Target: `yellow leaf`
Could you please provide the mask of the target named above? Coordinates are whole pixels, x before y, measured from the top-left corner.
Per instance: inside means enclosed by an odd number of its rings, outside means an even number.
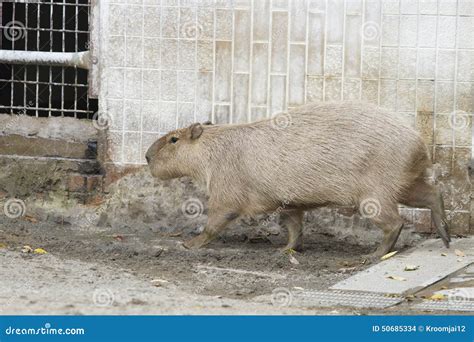
[[[400,281],[406,281],[407,279],[403,277],[398,276],[394,276],[390,275],[392,276],[387,276],[388,280],[389,279]]]
[[[441,253],[441,256],[447,256],[447,254],[445,253]]]
[[[398,251],[394,251],[389,253],[381,257],[381,260],[386,260],[392,257],[396,254],[398,253]]]
[[[47,253],[44,249],[40,248],[36,248],[34,251],[35,254],[47,254]]]
[[[6,244],[2,243],[0,243],[0,249],[4,249],[7,248]]]
[[[430,297],[429,298],[429,299],[434,300],[442,300],[446,298],[445,295],[441,294],[435,294]]]
[[[465,253],[458,249],[455,249],[454,251],[456,255],[460,257],[464,257],[465,255]]]

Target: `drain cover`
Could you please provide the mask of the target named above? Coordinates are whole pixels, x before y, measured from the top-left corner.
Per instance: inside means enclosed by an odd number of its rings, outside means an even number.
[[[306,306],[331,307],[338,306],[362,308],[386,308],[397,304],[403,301],[403,298],[399,297],[392,297],[377,293],[359,292],[339,291],[335,290],[329,291],[301,290],[301,291],[292,291],[292,304],[299,306]]]
[[[424,301],[417,304],[411,308],[422,310],[437,311],[451,311],[470,312],[474,312],[474,301],[463,301],[459,302],[451,301]]]

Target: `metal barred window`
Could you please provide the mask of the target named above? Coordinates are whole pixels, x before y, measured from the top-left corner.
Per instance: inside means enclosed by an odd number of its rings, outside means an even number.
[[[66,56],[78,57],[74,53],[89,50],[89,20],[91,8],[90,0],[31,0],[3,2],[0,5],[0,27],[2,31],[0,42],[0,49],[5,54],[7,50],[15,50],[9,56],[15,59],[14,63],[3,61],[0,65],[0,113],[15,114],[23,114],[39,117],[72,117],[82,119],[92,119],[98,108],[98,100],[90,98],[88,92],[88,70],[76,66],[62,66],[66,63],[22,63],[23,54],[19,51],[43,52],[37,55],[28,53],[27,58],[40,59],[44,56],[54,55],[49,53],[62,53]],[[56,54],[54,58],[62,57],[62,54]]]

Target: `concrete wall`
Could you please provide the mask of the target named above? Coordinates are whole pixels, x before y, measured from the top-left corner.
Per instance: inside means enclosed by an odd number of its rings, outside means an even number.
[[[450,219],[459,232],[468,232],[471,202],[468,169],[472,149],[471,118],[474,108],[474,0],[308,0],[180,0],[107,0],[101,3],[101,112],[112,119],[108,134],[110,160],[116,164],[144,164],[144,153],[150,144],[162,134],[174,128],[209,119],[216,123],[252,121],[309,101],[327,100],[361,99],[387,107],[421,132],[437,164],[437,182],[442,186]],[[430,229],[429,211],[403,209],[404,215],[423,229]]]

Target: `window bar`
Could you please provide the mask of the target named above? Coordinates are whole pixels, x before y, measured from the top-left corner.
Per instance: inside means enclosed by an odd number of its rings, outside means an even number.
[[[97,102],[89,98],[87,90],[89,84],[83,80],[85,73],[79,69],[88,69],[89,56],[82,46],[87,40],[88,30],[81,20],[86,23],[89,17],[91,4],[77,1],[63,0],[58,2],[50,0],[40,0],[33,2],[13,2],[7,3],[9,12],[12,17],[7,19],[20,23],[22,28],[20,41],[10,41],[6,48],[0,50],[0,60],[11,68],[5,70],[8,75],[0,76],[0,81],[10,85],[11,89],[4,103],[0,103],[0,107],[3,112],[13,114],[26,114],[37,117],[49,117],[57,115],[91,119],[96,110]],[[0,22],[0,28],[5,29],[5,24]],[[72,38],[76,40],[72,42],[65,40]],[[49,23],[43,20],[49,17]],[[44,6],[49,6],[48,11]],[[25,44],[24,48],[20,47]]]
[[[52,79],[52,75],[53,67],[49,65],[49,94],[48,101],[49,107],[48,116],[51,117],[52,115],[52,84],[53,80]],[[53,5],[50,5],[50,28],[53,28]],[[50,47],[48,51],[53,52],[53,32],[51,29],[50,34]]]
[[[37,104],[35,106],[36,110],[36,117],[39,117],[39,113],[38,109],[39,105],[39,67],[40,66],[36,65],[36,80],[37,84],[35,85],[36,91],[35,103]],[[40,26],[40,21],[41,3],[38,3],[37,14],[37,28],[41,27]],[[41,31],[37,30],[37,51],[40,51],[40,32]],[[14,103],[12,101],[12,107]]]
[[[12,22],[15,22],[15,15],[16,10],[15,3],[13,3],[12,6]],[[13,105],[14,97],[14,85],[15,84],[11,83],[11,102]],[[13,64],[11,67],[11,79],[14,79],[15,75],[15,67]],[[13,39],[11,40],[12,44],[12,49],[14,49],[15,45],[15,39]],[[11,109],[9,113],[14,114],[13,109]]]
[[[64,117],[64,86],[61,86],[61,116]],[[64,29],[66,28],[66,24],[65,17],[66,17],[65,10],[66,6],[62,6],[62,28]],[[62,35],[62,51],[64,54],[65,50],[65,33],[63,30]],[[65,83],[64,67],[62,67],[61,70],[61,75],[62,83]],[[66,3],[66,0],[63,0],[63,3]]]
[[[24,85],[23,90],[24,88],[23,99],[24,107],[23,114],[26,114],[28,106],[27,105],[27,85],[26,81],[27,79],[27,68],[25,67],[22,69],[24,70],[23,75],[24,81]],[[26,3],[25,6],[25,27],[28,27],[28,3]],[[28,48],[28,33],[25,29],[25,52]],[[12,81],[12,86],[13,88],[14,84]]]
[[[91,46],[92,42],[90,34],[88,34],[86,45],[87,46],[87,50],[91,51],[90,57],[92,62],[93,54],[92,56],[93,47]],[[89,91],[87,91],[85,95],[86,97],[86,108],[88,112],[90,111],[89,104]],[[90,11],[90,7],[88,6],[86,7],[87,13],[87,18],[92,21],[92,17]],[[89,25],[91,25],[91,22],[89,22]]]
[[[77,34],[78,28],[78,6],[75,6],[75,19],[74,17],[75,23],[75,52],[79,51],[78,50],[78,32]],[[74,109],[77,110],[78,92],[78,88],[74,86]],[[78,82],[78,71],[76,67],[74,69],[75,84],[79,83]],[[77,114],[74,115],[77,116]]]

